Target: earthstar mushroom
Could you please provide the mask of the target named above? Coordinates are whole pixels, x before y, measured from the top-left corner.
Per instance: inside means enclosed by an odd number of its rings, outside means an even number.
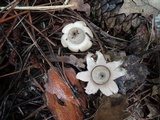
[[[86,85],[85,92],[88,94],[94,94],[99,90],[104,94],[107,96],[109,96],[118,92],[118,87],[114,80],[126,74],[126,70],[125,69],[120,67],[120,65],[124,62],[120,61],[106,62],[106,61],[102,53],[98,51],[96,52],[97,58],[97,60],[95,61],[93,60],[92,55],[93,55],[92,53],[88,53],[86,57],[87,65],[87,67],[88,71],[84,71],[80,72],[76,75],[76,78],[82,81],[87,82],[88,82],[87,87]]]
[[[74,23],[71,23],[67,25],[62,29],[62,33],[64,33],[62,37],[61,38],[61,42],[64,48],[65,47],[69,47],[67,48],[74,52],[78,52],[79,50],[81,51],[85,51],[89,49],[92,45],[92,42],[90,41],[90,37],[93,38],[93,35],[91,31],[86,25],[83,21],[78,21]]]

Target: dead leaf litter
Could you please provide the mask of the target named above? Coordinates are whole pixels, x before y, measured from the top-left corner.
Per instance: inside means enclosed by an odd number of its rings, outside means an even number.
[[[105,119],[112,120],[144,120],[151,119],[156,120],[160,119],[160,68],[160,57],[159,53],[160,47],[159,43],[160,37],[160,7],[160,0],[68,0],[36,0],[32,1],[26,0],[11,1],[1,0],[0,3],[0,89],[0,120],[28,120],[32,119],[39,120],[95,120]],[[83,42],[90,43],[88,48]],[[114,78],[110,73],[116,73]],[[70,28],[64,27],[70,24]]]

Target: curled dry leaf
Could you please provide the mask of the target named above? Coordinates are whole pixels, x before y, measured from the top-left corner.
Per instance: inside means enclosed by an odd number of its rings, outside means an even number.
[[[127,107],[126,97],[122,96],[118,94],[108,97],[104,97],[102,101],[102,103],[98,109],[95,116],[93,120],[107,120],[105,119],[112,120],[122,120],[129,116],[130,115],[129,113],[125,111]]]
[[[146,25],[142,24],[138,27],[138,28],[136,32],[136,35],[130,40],[132,41],[128,47],[129,52],[136,54],[141,54],[139,53],[144,52],[145,48],[147,45],[149,40],[149,36],[150,34],[148,30]]]
[[[84,90],[78,80],[77,80],[75,71],[71,68],[65,68],[65,73],[72,86],[75,88],[75,97],[79,99],[79,101],[78,101],[83,108],[86,108],[86,97],[84,93]]]
[[[124,14],[128,15],[132,13],[140,13],[144,16],[146,16],[153,15],[154,17],[159,13],[160,9],[160,1],[158,0],[125,0],[124,3],[120,9],[119,13],[126,13]]]
[[[151,102],[152,101],[146,98],[144,99],[145,101],[145,103],[149,111],[149,114],[147,116],[151,119],[155,116],[159,115],[159,106],[158,108],[159,105],[158,104],[156,105]]]
[[[74,10],[75,10],[75,9],[79,11],[84,11],[89,17],[90,15],[90,5],[86,3],[84,5],[84,0],[69,0],[68,4],[74,5],[75,6],[70,8]]]
[[[46,91],[52,94],[56,94],[58,98],[58,99],[65,100],[69,101],[78,106],[77,102],[76,101],[73,97],[73,96],[72,92],[66,84],[65,84],[60,76],[57,71],[54,70],[57,68],[50,68],[48,72],[48,77],[49,77],[48,81],[45,85],[45,87],[44,85]]]
[[[48,92],[45,92],[45,94],[47,106],[50,110],[50,111],[56,120],[83,120],[83,115],[79,108],[70,102],[65,100],[64,101],[60,101],[54,93],[54,95]]]
[[[79,107],[83,107],[85,110],[86,106],[86,100],[83,89],[78,81],[75,77],[76,74],[73,69],[65,68],[65,74],[69,81],[68,81],[72,87],[70,89],[69,85],[68,85],[66,80],[64,83],[64,81],[60,75],[59,76],[58,70],[54,67],[55,68],[50,68],[48,71],[48,77],[49,77],[48,81],[45,85],[45,92],[46,102],[48,107],[53,115],[54,116],[55,116],[57,120],[81,120],[83,119],[83,115]],[[75,87],[78,89],[74,90],[73,90],[74,88]],[[75,91],[76,91],[76,95],[75,92]],[[71,89],[72,88],[72,91]]]
[[[152,88],[152,93],[151,94],[152,96],[157,95],[159,95],[160,93],[160,86],[156,85],[155,84]]]

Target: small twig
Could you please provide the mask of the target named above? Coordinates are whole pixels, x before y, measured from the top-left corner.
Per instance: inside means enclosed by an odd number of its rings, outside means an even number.
[[[121,38],[115,37],[109,34],[108,33],[108,32],[103,31],[101,28],[94,24],[95,23],[90,22],[91,26],[95,29],[101,32],[100,33],[100,34],[107,38],[111,38],[119,41],[128,42],[127,40]]]
[[[32,24],[28,21],[25,19],[24,18],[25,22],[26,22],[34,29],[38,32],[40,33],[38,34],[40,34],[50,43],[54,46],[57,46],[55,43],[46,36],[38,29]]]
[[[32,117],[38,113],[42,110],[48,106],[45,104],[43,105],[33,112],[32,112],[25,118],[22,120],[26,120]]]
[[[49,61],[47,57],[40,47],[37,42],[37,40],[35,40],[33,36],[29,30],[21,20],[21,23],[29,36],[33,42],[36,47],[39,51],[43,57],[49,65],[50,67],[54,67],[53,66],[50,61]]]
[[[135,95],[138,90],[140,90],[141,87],[145,85],[144,84],[146,83],[146,81],[144,82],[135,90],[134,91],[129,97],[130,98],[134,95]]]
[[[4,65],[0,66],[0,70],[2,70],[10,64],[9,62],[6,62]]]
[[[37,81],[34,77],[33,80],[37,86],[37,88],[38,86],[40,90],[44,93],[45,91],[42,87]]]
[[[23,70],[14,71],[16,72],[7,73],[3,75],[0,76],[0,78],[6,77],[9,76],[20,73],[21,72],[32,69],[33,68],[34,68],[32,65],[26,68],[21,69]]]
[[[55,10],[67,8],[74,7],[74,5],[72,4],[68,4],[70,5],[64,5],[50,6],[17,6],[12,9],[17,10],[27,10],[38,11],[51,10]],[[0,7],[1,10],[5,9],[8,10],[12,7],[5,8],[7,7],[2,6],[4,7]]]
[[[117,47],[121,49],[124,49],[127,45],[127,43],[125,42],[120,42],[112,38],[107,38],[103,37],[105,38],[100,40],[104,41],[108,43],[108,45]]]
[[[154,28],[155,24],[155,18],[152,19],[152,24],[150,32],[150,36],[149,41],[145,49],[148,50],[148,49],[150,45],[155,39],[155,32]]]
[[[8,5],[3,9],[1,9],[0,13],[7,9],[7,8],[11,8],[6,12],[5,12],[3,16],[2,15],[1,19],[4,19],[11,11],[16,5],[17,7],[17,5],[19,2],[19,0],[15,1],[17,0],[12,1],[14,2],[9,3],[9,5]]]
[[[7,5],[5,7],[3,10],[2,8],[0,12],[0,13],[4,11],[5,10],[7,9],[4,9],[7,8],[13,6],[14,6],[15,3],[19,1],[14,1],[16,0],[13,1]],[[2,18],[2,17],[1,16],[1,18]]]
[[[15,18],[15,19],[19,16],[23,15],[29,12],[30,11],[23,11],[15,15],[13,15],[9,17],[5,18],[4,19],[0,18],[0,23],[2,23],[10,20]]]
[[[118,46],[122,48],[122,49],[126,47],[128,41],[124,39],[112,36],[108,34],[108,32],[103,31],[101,28],[94,24],[95,23],[90,22],[91,26],[95,29],[100,32],[100,34],[106,39],[101,39],[104,41],[108,43],[113,46],[114,44],[114,46]]]
[[[111,38],[119,41],[128,42],[127,40],[121,38],[115,37],[111,35],[107,34],[109,33],[102,30],[100,30],[100,32],[103,36]]]
[[[17,18],[14,19],[14,21],[12,22],[12,24],[10,28],[9,27],[5,34],[6,34],[6,38],[8,38],[8,37],[11,33],[17,21]],[[3,40],[2,40],[2,42],[0,43],[0,48],[2,48],[5,43],[7,39],[5,39],[5,37],[2,37]],[[0,26],[0,29],[2,32],[3,30],[1,30],[3,28]],[[0,20],[0,21],[2,21]],[[1,22],[0,22],[1,23]]]

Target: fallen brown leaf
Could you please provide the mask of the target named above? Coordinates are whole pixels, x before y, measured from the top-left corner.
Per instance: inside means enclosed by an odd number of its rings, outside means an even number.
[[[48,71],[48,77],[49,77],[48,81],[45,85],[45,95],[47,106],[50,110],[53,115],[58,120],[81,120],[83,119],[83,115],[80,109],[80,107],[84,108],[85,110],[86,106],[86,100],[84,92],[79,82],[76,78],[76,74],[74,70],[70,68],[64,68],[66,76],[68,79],[68,81],[66,81],[62,79],[62,78],[59,74],[57,68],[53,67],[55,68],[50,68]],[[78,88],[75,91],[74,87]],[[69,83],[71,86],[68,85],[68,83],[69,81]]]
[[[76,87],[76,93],[78,93],[74,95],[79,99],[80,105],[84,108],[86,108],[86,97],[84,93],[84,90],[79,82],[76,78],[76,74],[74,70],[71,68],[65,68],[65,73],[68,79],[73,87]]]
[[[159,13],[160,7],[160,1],[158,0],[125,0],[124,3],[120,9],[119,13],[126,13],[124,14],[128,15],[132,13],[141,13],[142,15],[147,17],[147,16],[151,15],[155,16]]]
[[[127,107],[126,97],[122,96],[118,94],[119,95],[115,95],[108,97],[104,97],[102,101],[102,103],[98,109],[94,118],[94,120],[122,120],[129,116],[129,113],[125,111]]]
[[[78,106],[77,102],[73,97],[73,96],[72,92],[66,84],[67,83],[64,83],[62,79],[58,73],[59,72],[55,69],[57,68],[50,68],[48,71],[48,77],[49,77],[48,81],[45,85],[45,87],[44,85],[46,91],[52,94],[56,94],[58,98],[58,99],[65,100],[69,101]]]
[[[86,3],[84,5],[84,0],[69,0],[68,4],[74,5],[75,6],[70,8],[73,10],[75,10],[75,9],[79,11],[84,11],[87,15],[88,17],[90,14],[90,5]]]
[[[56,120],[83,120],[83,115],[79,108],[77,106],[66,100],[63,101],[59,100],[55,94],[54,95],[48,92],[45,92],[45,94],[47,106],[50,110],[50,111]]]

